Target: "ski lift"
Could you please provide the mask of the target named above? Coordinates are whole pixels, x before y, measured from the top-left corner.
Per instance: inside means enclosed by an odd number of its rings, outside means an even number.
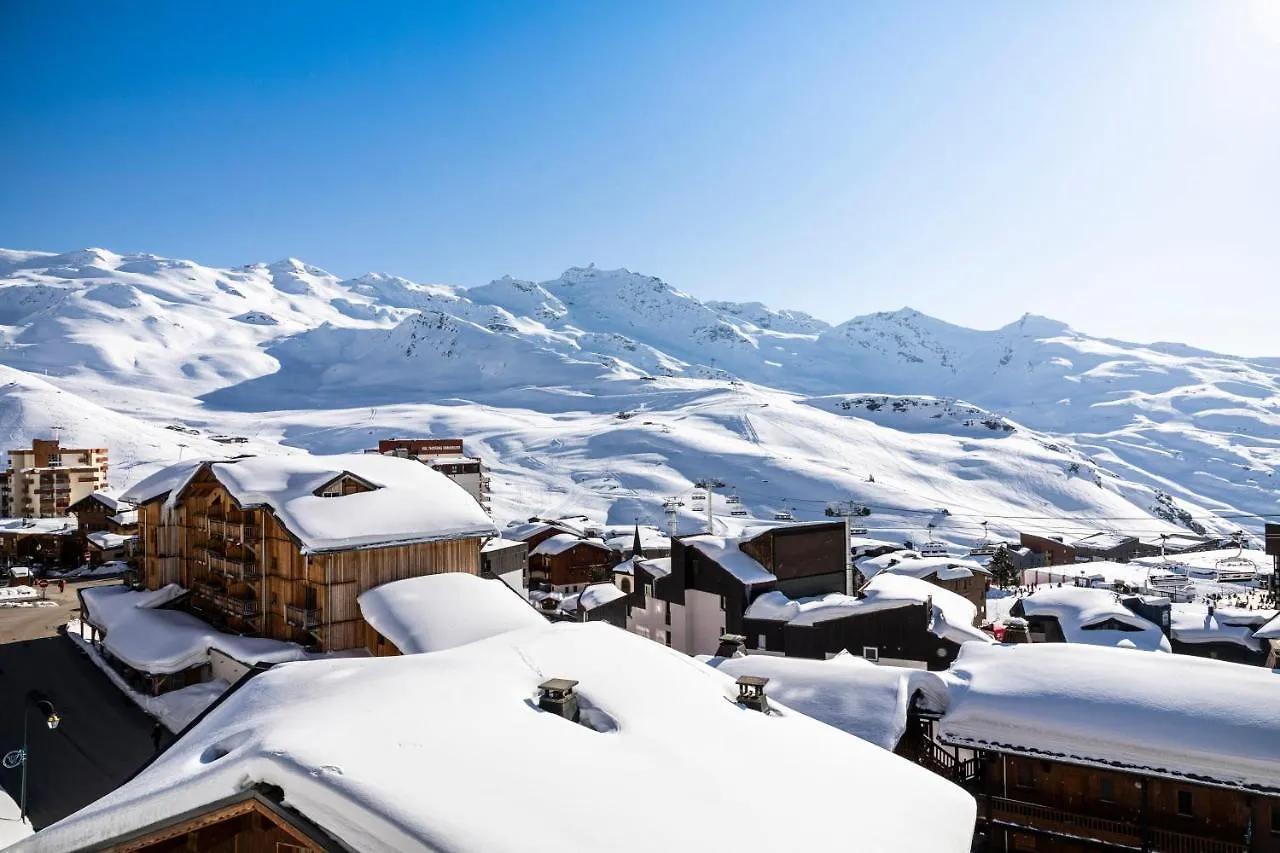
[[[1235,534],[1234,538],[1237,544],[1237,554],[1215,561],[1214,573],[1218,581],[1242,581],[1253,580],[1257,575],[1258,567],[1255,562],[1243,556],[1243,539],[1241,534]]]
[[[794,521],[794,516],[788,507],[775,512],[773,518],[778,521]]]
[[[945,544],[934,540],[931,540],[924,543],[922,543],[918,551],[921,557],[945,557],[949,556],[949,552]]]
[[[988,542],[988,531],[987,533],[988,522],[984,520],[981,524],[984,532],[982,540],[980,543],[969,551],[969,556],[994,556],[997,550],[995,547]]]
[[[864,527],[850,527],[849,531],[851,535],[859,536],[868,534],[868,528]]]
[[[748,516],[748,512],[745,508],[738,507],[731,510],[730,515],[734,517],[744,517]]]
[[[669,513],[675,513],[684,503],[676,498],[670,498],[665,500],[663,506],[664,510]]]
[[[739,496],[733,494],[726,496],[725,501],[728,504],[740,504],[741,500]]]
[[[701,501],[706,499],[706,492],[696,491],[692,495],[692,500],[697,501]]]

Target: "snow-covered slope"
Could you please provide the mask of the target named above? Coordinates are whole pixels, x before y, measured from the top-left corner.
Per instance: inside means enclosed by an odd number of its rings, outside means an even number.
[[[1271,472],[1280,460],[1280,361],[1222,356],[1172,344],[1143,346],[1089,337],[1052,320],[1028,316],[992,332],[959,328],[908,309],[862,317],[834,326],[803,314],[747,303],[704,302],[653,277],[586,266],[541,283],[506,278],[467,291],[374,273],[347,281],[295,260],[220,270],[185,261],[92,249],[60,255],[0,250],[0,362],[10,366],[0,417],[11,443],[63,426],[62,438],[111,446],[114,474],[199,452],[264,452],[280,446],[326,452],[359,449],[391,434],[460,435],[493,466],[498,521],[538,512],[589,511],[616,523],[661,522],[663,497],[685,494],[686,528],[694,525],[692,482],[710,476],[730,484],[752,515],[818,517],[832,503],[849,499],[871,509],[865,524],[895,538],[922,539],[932,522],[939,537],[957,544],[978,541],[984,518],[995,536],[1026,529],[1154,531],[1173,528],[1163,517],[1221,532],[1259,523],[1213,516],[1279,512]]]

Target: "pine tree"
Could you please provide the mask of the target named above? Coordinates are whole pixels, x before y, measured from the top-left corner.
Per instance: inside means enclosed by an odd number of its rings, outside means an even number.
[[[1011,586],[1016,586],[1019,580],[1019,571],[1006,548],[1000,547],[992,558],[988,566],[997,585],[1002,589]]]

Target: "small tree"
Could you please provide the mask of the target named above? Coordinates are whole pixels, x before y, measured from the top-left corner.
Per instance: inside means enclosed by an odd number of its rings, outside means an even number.
[[[1001,546],[990,561],[988,566],[997,585],[1002,589],[1017,585],[1019,578],[1019,570],[1005,547]]]

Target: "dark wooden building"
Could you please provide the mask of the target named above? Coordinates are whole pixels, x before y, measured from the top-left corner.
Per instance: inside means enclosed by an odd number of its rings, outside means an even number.
[[[537,543],[529,552],[529,585],[546,584],[555,592],[572,594],[580,591],[591,583],[607,579],[617,556],[600,540],[580,538],[570,533],[556,533],[549,536],[538,536]]]

